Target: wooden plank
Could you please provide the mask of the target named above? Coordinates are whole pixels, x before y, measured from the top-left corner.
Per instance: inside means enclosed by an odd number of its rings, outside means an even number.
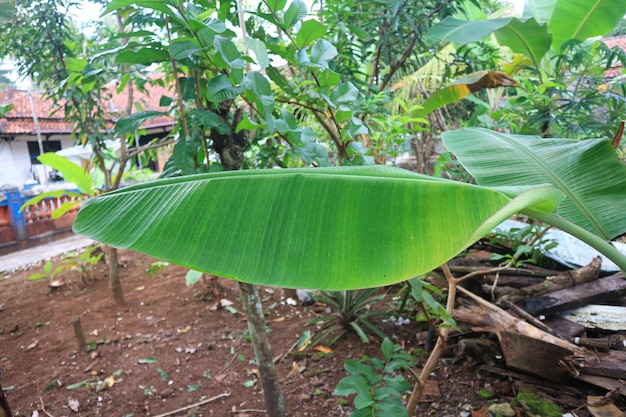
[[[577,372],[574,367],[570,368],[561,366],[565,359],[573,356],[573,352],[562,347],[531,337],[516,333],[503,331],[499,334],[501,347],[507,366],[513,369],[544,377],[548,380],[556,382],[565,382],[569,380],[572,375],[572,371]]]
[[[624,412],[618,408],[612,403],[605,397],[589,396],[587,401],[588,401],[587,407],[590,413],[595,417],[624,417]]]
[[[598,301],[626,293],[626,280],[621,273],[565,289],[555,291],[536,297],[526,299],[523,303],[523,308],[530,313],[534,315],[543,314],[554,314],[572,309]]]
[[[599,305],[591,304],[566,312],[562,316],[567,319],[580,324],[587,328],[608,330],[615,331],[621,331],[626,330],[626,322],[624,319],[626,316],[626,307],[618,306]]]
[[[566,319],[560,316],[553,316],[544,320],[544,324],[551,328],[556,334],[568,340],[572,339],[572,338],[581,334],[585,331],[585,327],[582,325]]]
[[[620,380],[616,379],[599,376],[580,374],[576,379],[607,390],[608,391],[618,393],[622,395],[622,396],[626,396],[626,387]]]

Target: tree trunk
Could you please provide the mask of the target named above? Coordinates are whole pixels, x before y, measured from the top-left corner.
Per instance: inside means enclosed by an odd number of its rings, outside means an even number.
[[[282,391],[274,363],[274,359],[271,346],[267,337],[265,320],[257,287],[252,284],[239,282],[239,286],[242,296],[242,304],[247,317],[248,326],[254,349],[264,393],[267,413],[269,417],[284,417],[284,401]],[[226,171],[238,170],[242,168],[244,161],[244,152],[249,146],[248,133],[245,129],[236,133],[236,127],[245,115],[241,108],[237,108],[231,113],[231,106],[234,100],[228,100],[221,103],[216,113],[225,124],[229,124],[233,127],[229,134],[222,134],[213,129],[211,131],[211,139],[213,143],[213,148],[219,155],[221,164]]]
[[[265,327],[265,319],[263,314],[261,301],[258,292],[258,288],[254,285],[240,282],[239,285],[242,296],[243,307],[246,314],[248,327],[252,340],[257,361],[259,366],[267,412],[269,417],[283,417],[285,412],[284,407],[284,399],[274,363],[274,357],[271,346],[268,339]]]
[[[118,258],[118,254],[117,249],[112,247],[108,247],[109,257],[108,259],[109,263],[109,285],[113,298],[115,305],[124,305],[125,302],[123,292],[119,275]]]

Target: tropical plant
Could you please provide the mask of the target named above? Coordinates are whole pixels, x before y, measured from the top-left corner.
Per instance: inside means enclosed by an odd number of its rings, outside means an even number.
[[[355,410],[349,416],[354,417],[407,417],[408,415],[402,401],[403,396],[410,390],[411,386],[400,373],[412,368],[412,359],[409,353],[402,349],[400,345],[394,345],[389,338],[384,338],[381,344],[383,359],[364,357],[359,360],[349,359],[343,365],[349,375],[341,379],[333,393],[338,396],[346,396],[357,394],[354,400]]]
[[[626,9],[626,1],[622,0],[610,3],[584,0],[557,0],[548,2],[526,1],[523,16],[489,19],[484,16],[467,20],[450,16],[432,28],[427,35],[428,40],[446,41],[464,45],[480,42],[489,37],[495,40],[498,44],[509,48],[513,55],[501,61],[500,66],[507,75],[519,75],[522,89],[508,99],[490,103],[475,98],[478,109],[471,121],[474,125],[507,128],[518,133],[573,137],[608,136],[605,128],[615,120],[616,111],[624,108],[624,100],[619,95],[621,82],[606,83],[603,71],[617,60],[625,61],[624,53],[620,49],[610,50],[599,41],[587,42],[589,38],[605,34],[617,25]],[[437,94],[459,95],[466,96],[467,92],[458,83],[448,87]]]
[[[94,196],[96,192],[93,185],[91,177],[86,173],[84,169],[62,156],[50,152],[41,155],[37,157],[40,162],[56,170],[63,176],[65,180],[73,184],[78,188],[79,192],[62,190],[44,192],[31,199],[27,200],[19,209],[23,211],[26,207],[34,205],[47,198],[58,198],[62,196],[74,197],[74,200],[68,201],[56,208],[52,213],[52,218],[56,218],[60,217],[72,209],[78,207],[86,196]]]
[[[155,279],[160,272],[169,265],[169,262],[156,261],[154,262],[153,262],[147,267],[145,271],[146,275],[148,275],[153,279]]]
[[[85,285],[94,279],[94,266],[100,262],[104,254],[101,245],[96,244],[88,247],[81,252],[70,252],[64,256],[61,262],[68,271],[78,271],[81,275],[81,280]]]
[[[55,267],[52,261],[50,260],[45,262],[42,273],[37,273],[29,275],[28,280],[32,281],[46,278],[49,279],[51,285],[56,286],[60,285],[63,282],[56,279],[67,267],[64,265],[60,265]]]
[[[355,332],[363,343],[369,343],[369,338],[367,333],[372,332],[382,340],[386,337],[383,331],[370,321],[373,316],[386,315],[392,315],[391,311],[385,310],[379,311],[371,310],[372,306],[385,298],[385,294],[380,292],[379,288],[372,288],[363,290],[331,291],[322,291],[316,295],[316,301],[327,305],[333,314],[316,318],[308,322],[307,326],[322,324],[318,328],[317,333],[312,340],[313,345],[321,343],[331,346],[347,332],[351,330]]]
[[[386,166],[224,172],[164,180],[120,190],[89,200],[79,212],[74,228],[77,232],[119,247],[129,247],[172,262],[237,280],[275,286],[342,290],[389,285],[430,271],[472,244],[514,213],[521,213],[555,226],[587,242],[626,271],[626,257],[609,244],[608,240],[626,231],[626,222],[619,207],[626,208],[626,169],[607,140],[593,139],[581,142],[565,139],[546,139],[502,134],[482,129],[467,129],[444,134],[444,142],[482,186],[478,186],[424,176]],[[231,221],[216,222],[208,221],[200,227],[193,212],[201,204],[207,220],[212,219],[225,209]],[[456,282],[452,282],[446,310],[452,312]],[[134,212],[155,213],[154,201],[159,201],[158,215],[134,216]],[[168,245],[159,243],[166,235]]]
[[[524,263],[538,264],[543,258],[545,252],[558,246],[558,242],[553,240],[544,238],[544,234],[550,229],[535,224],[529,224],[522,227],[512,227],[506,230],[497,228],[492,235],[487,238],[490,245],[503,245],[509,250],[501,251],[495,251],[490,255],[490,260],[498,261],[506,263],[511,261],[517,267]]]

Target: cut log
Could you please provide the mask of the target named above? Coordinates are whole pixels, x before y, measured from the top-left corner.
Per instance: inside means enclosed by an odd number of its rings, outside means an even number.
[[[523,304],[523,308],[528,312],[534,315],[543,314],[549,315],[563,312],[589,304],[600,300],[605,301],[612,297],[621,295],[626,293],[626,280],[621,273],[569,288],[556,291],[537,297],[527,299]]]
[[[555,291],[560,290],[578,285],[598,279],[601,266],[601,257],[596,257],[586,266],[577,270],[565,271],[555,276],[548,277],[544,282],[519,289],[513,293],[505,296],[502,298],[514,303],[529,297],[545,294]]]
[[[583,394],[583,392],[578,386],[566,385],[549,381],[545,379],[514,371],[509,369],[505,369],[494,366],[486,365],[482,365],[479,369],[479,371],[514,379],[523,383],[535,385],[543,387],[548,387],[554,390],[560,391],[566,394],[576,396],[580,398]],[[580,377],[576,378],[580,380]],[[572,381],[576,383],[576,380]]]
[[[611,350],[607,353],[595,352],[587,352],[585,355],[585,366],[580,372],[587,375],[594,375],[604,377],[622,379],[626,379],[626,351]]]
[[[577,375],[579,371],[577,366],[569,363],[574,359],[573,351],[551,343],[542,340],[516,333],[503,331],[499,335],[502,352],[508,367],[535,375],[541,376],[551,381],[558,382],[566,382],[573,376]]]

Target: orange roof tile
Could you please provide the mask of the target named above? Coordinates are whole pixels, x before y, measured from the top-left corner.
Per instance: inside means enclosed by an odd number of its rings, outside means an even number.
[[[65,120],[62,106],[54,113],[55,103],[38,92],[30,92],[8,88],[0,91],[0,104],[12,103],[13,109],[0,119],[0,136],[34,135],[36,131],[33,119],[33,113],[29,98],[29,93],[32,97],[41,133],[45,135],[58,134],[64,134],[69,135],[73,130],[72,124]],[[133,112],[148,110],[166,111],[168,109],[158,105],[162,95],[172,95],[171,91],[164,87],[146,84],[146,93],[134,89],[133,94],[134,107]],[[126,108],[127,93],[116,94],[116,84],[112,83],[108,89],[113,94],[105,105],[109,112],[108,122],[112,126]],[[146,121],[141,127],[146,128],[168,127],[173,125],[174,121],[170,117],[162,116]]]

